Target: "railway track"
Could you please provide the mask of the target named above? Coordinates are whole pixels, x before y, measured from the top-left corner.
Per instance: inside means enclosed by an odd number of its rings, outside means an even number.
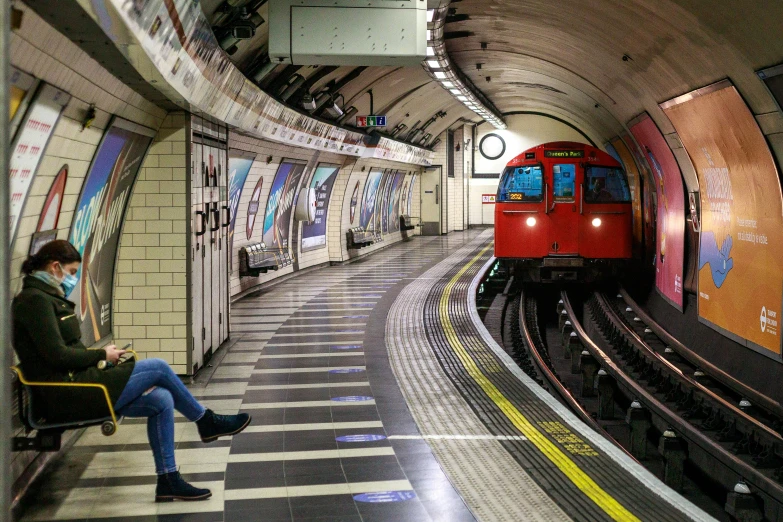
[[[780,433],[783,410],[779,404],[735,380],[676,341],[640,309],[624,291],[608,294],[565,292],[556,297],[524,289],[507,297],[504,312],[506,319],[504,344],[521,368],[579,416],[583,421],[607,437],[692,500],[723,520],[783,520],[783,438]]]

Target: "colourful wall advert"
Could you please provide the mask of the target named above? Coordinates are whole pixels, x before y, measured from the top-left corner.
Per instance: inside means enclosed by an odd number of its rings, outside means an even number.
[[[779,358],[781,353],[780,321],[783,296],[783,205],[779,173],[765,139],[754,117],[731,82],[727,80],[672,100],[661,105],[674,126],[690,156],[699,178],[701,210],[701,229],[698,271],[698,308],[700,320],[738,342],[759,352]]]

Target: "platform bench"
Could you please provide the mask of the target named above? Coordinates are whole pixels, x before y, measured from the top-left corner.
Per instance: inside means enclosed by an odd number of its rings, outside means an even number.
[[[366,231],[361,227],[353,227],[347,232],[348,246],[349,249],[356,249],[372,245],[375,241],[375,237],[373,231]]]
[[[268,249],[263,242],[242,247],[239,251],[239,272],[241,277],[257,277],[261,274],[266,273],[270,270],[277,270],[291,263],[290,255],[286,249]]]

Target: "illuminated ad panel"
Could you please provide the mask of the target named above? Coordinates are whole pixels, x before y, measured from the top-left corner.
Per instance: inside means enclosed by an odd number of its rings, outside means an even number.
[[[292,211],[294,198],[306,164],[283,161],[276,172],[268,198],[263,228],[263,241],[268,248],[289,249],[289,237]]]
[[[68,298],[76,304],[81,319],[82,341],[87,347],[111,334],[111,315],[113,280],[121,227],[134,183],[144,158],[155,134],[153,130],[116,117],[105,133],[88,172],[77,205],[69,240],[82,255],[82,264],[77,275],[79,282]]]
[[[414,174],[411,180],[409,187],[407,206],[407,215],[410,216],[412,215],[412,204],[414,189],[415,184],[417,176]]]
[[[641,245],[643,241],[642,197],[641,182],[640,174],[632,155],[623,141],[618,137],[611,141],[607,146],[607,151],[617,160],[622,164],[626,173],[632,198],[633,222],[633,231],[634,241],[636,245]]]
[[[229,237],[229,248],[233,250],[233,242],[235,225],[242,192],[250,170],[257,154],[231,149],[228,155],[229,189],[229,202],[230,214]]]
[[[665,139],[651,118],[646,113],[629,123],[630,129],[637,141],[650,168],[657,195],[656,267],[656,286],[663,297],[680,310],[682,310],[683,298],[684,234],[685,220],[683,184],[678,164]]]
[[[350,224],[353,225],[355,216],[355,211],[358,204],[360,182],[357,181],[354,188],[350,201],[350,208],[349,212]]]
[[[388,212],[389,231],[394,232],[399,231],[399,209],[400,195],[402,188],[402,182],[405,174],[396,170],[391,186],[392,186],[388,200]]]
[[[315,171],[311,182],[310,187],[315,190],[316,198],[316,215],[315,220],[311,223],[305,223],[302,228],[302,251],[326,247],[327,220],[329,203],[333,186],[339,171],[339,165],[333,165],[319,164]]]
[[[374,230],[375,218],[376,200],[378,193],[378,189],[383,175],[383,171],[375,169],[370,171],[365,184],[360,215],[360,219],[359,224],[365,231]]]
[[[699,178],[701,207],[701,227],[698,281],[698,308],[700,320],[733,339],[762,353],[779,357],[781,353],[780,323],[783,294],[783,212],[779,177],[772,154],[755,119],[736,89],[728,80],[674,99],[661,105],[674,126],[691,158]]]
[[[377,216],[382,225],[382,229],[383,233],[388,233],[389,230],[388,225],[388,209],[394,178],[394,171],[387,169],[385,172],[384,179],[382,183],[383,197],[378,199],[379,207]]]

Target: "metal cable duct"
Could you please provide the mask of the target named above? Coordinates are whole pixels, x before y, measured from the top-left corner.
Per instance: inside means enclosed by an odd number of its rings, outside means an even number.
[[[428,9],[428,37],[427,58],[422,64],[428,74],[461,103],[498,129],[506,129],[507,126],[501,113],[487,98],[456,66],[451,60],[446,51],[444,36],[444,28],[450,0],[441,0],[438,8]]]

